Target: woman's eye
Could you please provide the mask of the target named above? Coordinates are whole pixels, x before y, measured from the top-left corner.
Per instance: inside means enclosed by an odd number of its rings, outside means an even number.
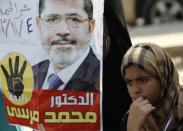
[[[126,80],[126,82],[128,86],[132,86],[133,82],[130,80]]]
[[[140,79],[141,82],[146,83],[148,80],[149,79]]]

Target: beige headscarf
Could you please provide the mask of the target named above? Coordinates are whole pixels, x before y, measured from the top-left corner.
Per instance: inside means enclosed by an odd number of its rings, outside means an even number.
[[[159,99],[156,103],[155,105],[157,109],[148,116],[146,121],[144,124],[144,130],[147,131],[167,131],[176,129],[176,131],[182,131],[183,129],[183,89],[180,87],[178,74],[170,57],[166,51],[160,47],[155,44],[149,43],[140,43],[142,44],[138,44],[134,45],[128,50],[123,58],[122,66],[121,68],[123,77],[125,77],[124,73],[125,69],[132,65],[134,65],[140,68],[150,75],[159,79],[162,87]]]

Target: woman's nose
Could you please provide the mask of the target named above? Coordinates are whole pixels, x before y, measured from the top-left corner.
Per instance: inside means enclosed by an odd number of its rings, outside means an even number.
[[[132,92],[135,94],[138,94],[142,92],[142,89],[140,85],[136,82],[134,82],[131,88],[132,88]]]

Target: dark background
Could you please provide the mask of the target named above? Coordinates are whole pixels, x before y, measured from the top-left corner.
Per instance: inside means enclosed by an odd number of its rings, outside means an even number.
[[[121,75],[120,70],[122,59],[124,54],[131,45],[131,41],[125,24],[124,19],[122,12],[122,5],[120,0],[105,0],[104,11],[104,45],[103,52],[104,50],[103,67],[103,130],[106,131],[120,131],[120,125],[121,119],[123,115],[128,109],[131,102],[127,89],[126,84]],[[110,38],[108,39],[106,41],[106,38]]]

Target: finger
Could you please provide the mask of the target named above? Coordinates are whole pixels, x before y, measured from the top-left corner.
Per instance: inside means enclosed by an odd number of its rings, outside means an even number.
[[[10,76],[13,75],[13,69],[12,60],[13,59],[9,58],[9,64],[10,72]]]
[[[143,109],[145,114],[149,114],[151,112],[155,110],[155,107],[150,104],[145,104],[147,105],[142,106],[142,110]]]
[[[23,76],[26,66],[27,62],[25,60],[20,71],[19,75],[22,79],[23,81]]]
[[[150,104],[148,100],[146,99],[143,100],[139,102],[142,106],[143,105]]]
[[[14,75],[16,75],[17,77],[18,73],[19,63],[19,56],[16,56],[15,63],[14,71]]]
[[[143,97],[140,97],[136,99],[135,102],[141,102],[143,99]]]
[[[1,65],[1,67],[3,71],[6,78],[7,79],[10,77],[7,71],[3,65]]]

